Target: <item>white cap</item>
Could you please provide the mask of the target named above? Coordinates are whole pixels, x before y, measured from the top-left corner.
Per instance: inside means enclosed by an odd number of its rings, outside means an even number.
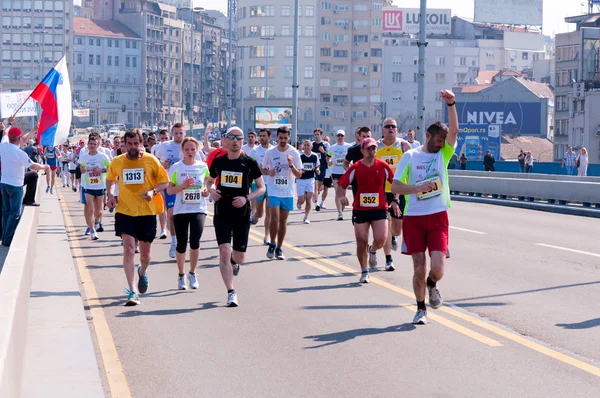
[[[239,127],[235,127],[235,126],[230,128],[224,133],[227,134],[228,134],[234,131],[236,131],[244,135],[243,130]]]
[[[344,130],[342,129],[341,129],[337,131],[336,136],[341,134],[341,135],[345,136],[346,134]]]

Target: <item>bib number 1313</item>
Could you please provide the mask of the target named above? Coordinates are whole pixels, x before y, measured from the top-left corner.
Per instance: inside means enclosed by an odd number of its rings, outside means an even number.
[[[144,182],[144,169],[140,168],[138,169],[128,169],[124,170],[123,175],[123,183],[127,185],[130,184],[143,184]]]

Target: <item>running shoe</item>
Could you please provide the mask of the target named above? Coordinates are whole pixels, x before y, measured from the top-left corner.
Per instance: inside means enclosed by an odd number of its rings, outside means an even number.
[[[315,209],[318,213],[321,209],[321,206],[317,204],[315,208]]]
[[[77,192],[77,188],[74,186],[73,185],[72,190],[73,192]]]
[[[369,245],[368,248],[368,259],[369,267],[372,269],[376,269],[378,265],[376,253],[371,251],[371,245]]]
[[[275,255],[278,260],[284,260],[286,259],[283,253],[283,252],[282,248],[279,247],[275,249]]]
[[[165,229],[162,229],[160,233],[159,239],[166,239],[167,237],[167,233]]]
[[[187,290],[187,285],[185,277],[185,275],[183,276],[179,276],[178,279],[178,290]]]
[[[250,221],[252,225],[256,225],[257,224],[259,220],[259,219],[255,212],[254,214],[251,215],[251,217]]]
[[[369,283],[369,273],[367,270],[366,272],[362,272],[359,281],[359,283],[365,283],[363,284]]]
[[[393,263],[393,260],[388,260],[390,261],[386,261],[385,270],[388,271],[395,271],[395,267]]]
[[[137,267],[139,279],[138,282],[138,291],[142,294],[146,293],[148,289],[149,284],[147,275],[142,276],[140,275],[141,267],[142,266]]]
[[[125,291],[128,296],[128,298],[125,304],[125,306],[136,306],[140,304],[140,301],[138,296],[132,291],[128,289],[125,289]]]
[[[96,228],[95,228],[97,232],[104,232],[104,229],[101,223],[97,222],[96,224]]]
[[[98,240],[97,232],[95,230],[91,232],[91,240]]]
[[[199,288],[199,284],[198,282],[195,274],[190,274],[188,273],[187,277],[191,289],[197,289]]]
[[[392,236],[391,243],[393,252],[398,250],[398,241],[396,236]]]
[[[235,291],[233,291],[228,293],[227,304],[226,306],[229,307],[238,307],[238,299],[237,295]]]
[[[420,309],[419,309],[416,314],[413,320],[412,324],[419,325],[426,325],[428,321],[427,320],[427,314],[426,310]]]
[[[268,257],[266,258],[272,259],[275,257],[275,253],[276,245],[270,243],[269,246],[266,256]]]
[[[233,275],[236,276],[239,274],[240,269],[240,265],[236,263],[233,259],[232,257],[230,260],[230,261],[233,271]]]
[[[429,303],[432,309],[437,309],[441,307],[443,303],[443,299],[437,287],[428,287],[429,293]]]
[[[87,227],[84,235],[87,236],[91,234],[91,229],[88,227]]]
[[[302,206],[301,204],[297,202],[296,207],[297,205],[297,210],[300,211],[302,210]]]
[[[321,209],[326,210],[326,206],[325,206],[323,201],[321,201],[320,206]]]
[[[271,243],[267,240],[266,236],[263,240],[263,244],[266,246],[269,246],[270,244]]]
[[[114,208],[110,208],[109,211],[109,213],[113,213],[114,212]]]
[[[53,194],[53,189],[50,189],[49,193],[52,194]]]
[[[303,223],[306,224],[310,224],[310,219],[309,221],[307,217],[304,217],[303,219]]]
[[[176,248],[175,244],[172,243],[170,246],[169,255],[170,258],[176,258]]]
[[[337,221],[341,221],[343,220],[343,216],[342,212],[339,212],[337,217],[336,219]]]
[[[47,193],[51,192],[50,191],[50,187],[47,187],[46,192]]]

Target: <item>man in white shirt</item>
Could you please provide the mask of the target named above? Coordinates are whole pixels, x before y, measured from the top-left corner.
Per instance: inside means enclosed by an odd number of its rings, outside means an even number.
[[[253,157],[253,150],[257,147],[256,132],[252,131],[251,131],[247,133],[248,143],[242,146],[241,149],[247,156]]]
[[[289,145],[290,133],[289,129],[284,126],[277,129],[277,135],[278,145],[271,149],[267,150],[263,162],[262,168],[267,170],[270,178],[267,183],[267,190],[269,197],[269,206],[268,210],[271,218],[270,233],[271,240],[267,254],[267,258],[272,259],[275,257],[280,260],[285,260],[282,249],[283,242],[287,231],[287,221],[289,213],[294,207],[294,196],[295,178],[300,178],[302,175],[302,164],[299,152],[293,147]]]
[[[407,138],[408,142],[411,146],[411,148],[417,148],[421,146],[421,144],[417,141],[415,139],[415,134],[414,130],[410,129],[409,131],[408,129]]]
[[[20,149],[21,140],[23,135],[22,131],[17,127],[11,127],[8,131],[7,138],[9,142],[0,144],[0,161],[2,164],[2,175],[0,181],[0,189],[2,193],[2,206],[4,210],[2,213],[2,244],[5,246],[10,246],[17,226],[20,219],[23,196],[23,189],[26,167],[35,170],[45,170],[46,174],[50,172],[50,167],[46,165],[41,165],[37,163],[33,163],[26,153]]]

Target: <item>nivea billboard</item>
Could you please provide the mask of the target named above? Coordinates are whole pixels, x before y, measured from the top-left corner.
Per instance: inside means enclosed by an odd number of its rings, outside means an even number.
[[[496,125],[500,126],[500,134],[505,135],[512,136],[513,134],[534,136],[545,135],[545,131],[542,133],[542,103],[505,102],[499,103],[483,102],[457,102],[456,105],[460,124],[492,125]],[[447,108],[446,111],[446,121],[447,119]]]

